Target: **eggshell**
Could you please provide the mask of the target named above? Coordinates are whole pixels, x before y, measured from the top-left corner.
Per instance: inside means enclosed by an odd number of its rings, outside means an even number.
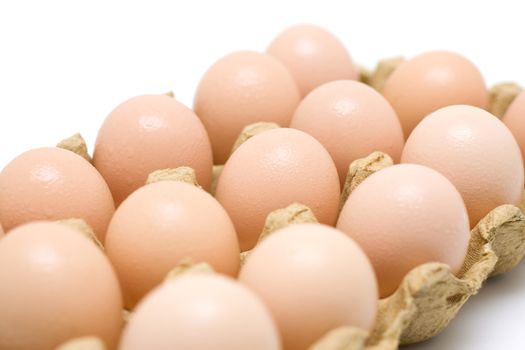
[[[465,258],[470,236],[468,216],[464,203],[459,193],[449,180],[433,169],[419,165],[403,164],[386,168],[368,177],[352,192],[342,210],[336,227],[345,232],[358,243],[370,259],[377,275],[381,297],[387,297],[396,290],[405,275],[416,266],[428,262],[442,262],[448,264],[454,273],[458,272]]]
[[[120,346],[120,350],[142,350],[146,349],[165,350],[178,349],[191,350],[214,349],[243,350],[280,350],[280,341],[277,329],[267,309],[262,303],[249,289],[229,278],[211,274],[183,276],[158,287],[148,295],[138,306],[125,329]]]
[[[276,231],[261,242],[253,251],[242,268],[239,279],[259,295],[268,307],[273,315],[280,330],[284,348],[288,350],[305,349],[332,329],[348,325],[370,330],[374,323],[378,299],[377,284],[371,264],[359,246],[341,232],[328,226],[315,224],[298,224]]]
[[[89,335],[98,337],[105,342],[108,349],[116,348],[122,325],[122,300],[117,278],[109,262],[100,249],[81,233],[67,226],[51,222],[33,222],[16,228],[0,240],[0,348],[18,350],[50,350],[72,338]]]
[[[416,125],[428,114],[442,107],[458,104],[472,105],[482,108],[488,108],[488,93],[482,75],[475,65],[464,57],[456,53],[444,51],[431,51],[419,55],[399,65],[386,81],[382,92],[386,98],[392,105],[400,119],[404,132],[405,137],[408,137]]]
[[[281,33],[273,40],[268,49],[267,52],[284,63],[293,76],[298,86],[302,96],[306,95],[317,86],[330,81],[345,79],[350,79],[354,80],[358,79],[358,71],[354,65],[351,58],[343,44],[330,32],[318,26],[304,24],[294,26],[287,29]]]
[[[104,240],[108,223],[114,211],[114,203],[109,189],[103,178],[91,164],[81,157],[69,151],[57,148],[37,148],[22,154],[9,163],[0,174],[0,219],[6,232],[18,225],[35,220],[53,220],[73,218],[80,218],[85,220],[93,229],[99,239]]]
[[[129,99],[114,109],[106,119],[99,132],[94,152],[93,161],[95,166],[105,178],[112,192],[117,205],[121,203],[128,195],[145,183],[148,175],[155,170],[183,166],[192,167],[196,172],[199,183],[207,190],[211,183],[212,165],[212,156],[210,143],[204,127],[196,115],[188,108],[173,98],[163,95],[145,95]]]
[[[128,197],[117,210],[110,224],[105,244],[107,254],[117,271],[124,293],[125,306],[131,308],[150,290],[163,280],[165,275],[183,259],[190,259],[195,263],[206,261],[218,272],[236,276],[240,263],[238,242],[234,227],[226,212],[212,196],[197,187],[182,182],[164,181],[151,184],[139,189]]]
[[[337,170],[329,154],[318,141],[311,136],[299,130],[284,128],[266,131],[249,139],[236,150],[225,165],[217,184],[216,197],[229,214],[234,224],[239,238],[241,251],[249,250],[255,245],[263,228],[266,217],[271,211],[285,207],[295,202],[303,204],[310,207],[320,222],[331,225],[335,222],[338,209],[340,189]]]
[[[338,170],[341,185],[344,183],[350,163],[359,158],[365,157],[375,151],[381,151],[387,153],[398,163],[404,143],[402,128],[394,110],[381,94],[365,84],[356,81],[342,80],[326,83],[315,89],[303,99],[296,110],[290,125],[291,127],[304,131],[313,136],[328,150],[335,162]]]
[[[291,75],[283,64],[273,57],[267,54],[248,51],[241,51],[227,55],[215,63],[205,74],[200,82],[195,96],[194,109],[203,122],[210,137],[215,164],[223,164],[229,156],[236,139],[244,127],[255,122],[275,122],[281,126],[288,126],[293,113],[300,100],[299,92]]]
[[[402,163],[415,163],[428,166],[442,173],[452,182],[462,195],[468,210],[471,227],[475,226],[483,217],[496,207],[503,204],[519,204],[522,195],[524,183],[524,174],[523,163],[519,147],[511,133],[499,119],[484,110],[475,107],[462,105],[456,105],[443,108],[427,116],[416,128],[408,139],[402,154]]]
[[[0,239],[4,234],[4,233],[2,225],[0,223]]]
[[[502,120],[512,133],[516,140],[520,148],[522,156],[525,160],[525,91],[519,94],[514,100],[509,107],[504,115]]]

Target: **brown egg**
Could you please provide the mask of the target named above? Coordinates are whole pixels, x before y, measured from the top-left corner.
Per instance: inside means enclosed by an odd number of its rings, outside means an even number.
[[[0,239],[4,234],[4,233],[2,225],[0,223]]]
[[[359,185],[349,197],[342,210],[336,227],[345,232],[358,243],[370,259],[377,275],[381,298],[387,297],[395,291],[406,274],[415,267],[426,262],[442,262],[449,265],[454,273],[458,272],[465,258],[470,236],[469,223],[465,205],[459,193],[449,180],[433,169],[418,165],[402,164],[384,169],[370,176]]]
[[[113,200],[109,189],[103,178],[92,165],[81,157],[69,151],[57,148],[37,148],[24,153],[9,163],[0,174],[0,219],[6,232],[18,225],[35,220],[53,220],[73,218],[80,218],[85,220],[94,230],[98,238],[104,240],[108,223],[114,211]]]
[[[524,174],[523,163],[519,147],[511,133],[500,120],[491,114],[476,107],[461,105],[456,105],[443,108],[429,115],[416,127],[407,141],[400,160],[404,163],[414,163],[428,166],[440,172],[448,178],[460,192],[467,206],[471,227],[475,226],[483,217],[496,207],[503,204],[519,204],[522,195],[524,183]]]
[[[266,131],[249,139],[234,152],[224,167],[217,186],[216,197],[229,214],[236,228],[242,251],[251,249],[257,241],[263,228],[266,217],[271,211],[285,207],[295,202],[303,204],[311,208],[319,221],[326,224],[333,225],[336,219],[338,209],[340,189],[337,170],[329,154],[318,141],[311,136],[299,130],[284,128]]]
[[[106,119],[99,132],[94,152],[93,161],[95,166],[105,178],[112,192],[117,205],[121,203],[128,195],[145,183],[148,175],[155,170],[183,166],[188,166],[194,168],[199,182],[206,190],[210,187],[212,170],[212,156],[210,143],[206,131],[197,116],[191,110],[172,98],[164,95],[146,95],[135,97],[126,101],[114,109]]]
[[[502,119],[505,125],[507,126],[514,136],[520,148],[522,156],[525,162],[525,91],[518,95],[509,107],[506,112]]]
[[[359,158],[365,157],[375,151],[381,151],[387,153],[398,163],[404,143],[402,128],[394,110],[381,94],[365,84],[356,81],[342,80],[327,83],[315,89],[302,100],[297,109],[291,122],[290,127],[304,131],[315,137],[329,152],[336,163],[341,184],[345,181],[350,163]]]
[[[275,232],[259,244],[248,258],[240,273],[239,279],[261,297],[272,313],[281,333],[284,350],[300,350],[305,349],[332,329],[342,326],[352,326],[370,330],[374,323],[378,302],[377,282],[370,262],[359,246],[341,232],[325,225],[309,224],[291,225]]]
[[[313,25],[297,25],[287,29],[278,35],[270,45],[267,51],[268,53],[283,62],[292,74],[298,86],[302,96],[306,95],[312,90],[318,86],[330,81],[348,79],[356,80],[358,77],[358,70],[354,65],[351,58],[343,44],[331,33],[323,28]]]
[[[244,350],[277,350],[281,348],[277,329],[267,309],[262,303],[249,289],[232,279],[213,274],[208,275],[195,275],[183,276],[160,286],[146,296],[138,306],[124,331],[120,348],[122,350],[142,350],[147,349],[164,350],[179,349],[190,350],[213,349]]]
[[[261,53],[246,51],[231,53],[217,61],[205,74],[200,82],[195,96],[194,109],[203,122],[210,137],[215,164],[223,164],[229,156],[236,139],[244,127],[255,122],[275,122],[281,126],[288,126],[293,113],[300,100],[299,93],[292,77],[284,65],[276,59],[269,55]]]
[[[459,54],[445,51],[431,51],[417,56],[401,64],[386,81],[382,93],[397,112],[403,127],[405,137],[408,137],[416,125],[428,114],[442,107],[458,104],[463,104],[486,108],[488,104],[488,93],[482,75],[474,64]]]
[[[203,261],[209,263],[218,272],[236,276],[239,268],[239,247],[234,227],[226,212],[212,196],[199,188],[185,183],[170,181],[165,181],[144,186],[129,196],[116,211],[109,226],[105,244],[107,254],[115,267],[123,288],[125,304],[130,309],[150,290],[163,280],[168,272],[184,259],[189,259],[195,263]]]
[[[69,339],[87,335],[99,337],[109,349],[115,349],[117,344],[122,325],[122,300],[117,278],[109,262],[100,249],[81,233],[67,226],[50,222],[32,222],[10,231],[0,242],[0,340],[0,349],[33,350],[51,350]]]

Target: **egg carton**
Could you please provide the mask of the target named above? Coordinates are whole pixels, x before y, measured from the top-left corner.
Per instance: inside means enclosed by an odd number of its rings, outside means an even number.
[[[469,297],[477,293],[485,280],[491,276],[509,271],[519,263],[525,254],[525,217],[518,207],[511,205],[503,205],[494,209],[480,221],[472,231],[467,254],[462,268],[458,274],[454,275],[447,264],[433,262],[425,263],[413,269],[406,275],[398,289],[390,296],[381,300],[375,325],[371,332],[352,327],[342,327],[332,330],[311,346],[309,350],[394,350],[400,345],[424,341],[436,335],[443,330],[456,315]],[[341,207],[356,187],[370,175],[393,164],[392,159],[384,153],[374,152],[369,156],[355,161],[350,165],[341,199]],[[274,232],[289,225],[301,223],[317,223],[314,213],[306,206],[299,203],[293,203],[287,207],[274,211],[268,215],[260,237],[259,242]],[[196,181],[195,172],[186,166],[168,171],[163,171],[164,176],[157,177],[155,181],[183,181],[195,185]],[[186,273],[208,273],[213,270],[206,264],[193,265],[191,261],[183,261],[166,276],[167,281]],[[249,258],[250,251],[241,253],[241,263]]]
[[[479,291],[483,283],[488,277],[509,271],[521,261],[525,254],[525,217],[520,208],[513,205],[503,205],[494,209],[481,220],[471,232],[471,236],[465,261],[459,273],[454,275],[447,264],[431,262],[418,266],[408,273],[395,293],[388,297],[380,300],[378,314],[374,329],[370,333],[351,327],[343,327],[332,331],[312,346],[310,350],[362,350],[392,350],[401,345],[424,341],[440,333],[456,315],[467,300]],[[367,157],[355,160],[350,166],[341,196],[340,209],[354,189],[370,175],[393,164],[391,157],[381,152],[374,152]],[[275,211],[269,215],[259,241],[277,229],[296,223],[317,222],[312,211],[304,205],[296,203],[286,208]],[[258,133],[278,127],[273,123],[255,123],[245,128],[235,145],[233,151],[243,142]],[[499,96],[508,96],[507,83],[492,91],[501,91],[492,101],[503,101]],[[220,174],[222,167],[217,165],[214,170],[214,182]],[[241,263],[249,257],[249,251],[241,253]],[[504,100],[510,104],[508,97]]]
[[[447,264],[435,262],[425,263],[413,269],[406,275],[398,289],[390,296],[380,300],[376,323],[371,332],[348,326],[333,329],[311,346],[309,350],[395,350],[401,345],[424,341],[440,333],[457,314],[466,301],[478,292],[486,278],[509,271],[521,261],[525,254],[525,216],[519,207],[512,205],[502,205],[492,210],[473,228],[465,261],[459,273],[454,275]],[[392,160],[386,153],[374,152],[368,156],[354,161],[350,166],[341,196],[340,209],[354,189],[370,175],[393,164]],[[318,222],[313,213],[308,207],[298,203],[294,203],[289,206],[272,212],[268,216],[259,241],[279,229],[295,223]],[[499,117],[503,115],[509,105],[522,89],[514,83],[502,83],[490,88],[490,112]],[[359,79],[380,91],[389,74],[404,60],[398,57],[381,61],[373,72],[362,69]],[[187,166],[174,169],[160,169],[149,175],[147,183],[170,180],[186,182],[199,187],[194,170]],[[60,142],[57,146],[74,152],[91,162],[85,142],[80,134],[76,134]],[[104,350],[102,343],[95,338],[86,337],[69,341],[56,349],[67,350],[81,349],[90,350]],[[232,152],[248,139],[262,132],[279,127],[276,123],[260,123],[250,124],[243,131],[235,143]],[[175,278],[183,273],[210,272],[209,266],[194,265],[189,261],[182,261],[169,275],[167,279]],[[72,219],[64,223],[74,226],[90,237],[103,249],[101,244],[82,220]],[[213,195],[223,166],[215,165],[213,171],[211,191]],[[249,257],[250,251],[241,253],[241,264]],[[125,320],[130,315],[125,311]],[[525,202],[519,206],[525,209]]]

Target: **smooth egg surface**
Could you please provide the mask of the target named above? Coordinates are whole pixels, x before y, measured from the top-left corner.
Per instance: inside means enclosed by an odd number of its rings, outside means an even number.
[[[523,192],[524,180],[523,162],[518,144],[509,130],[497,117],[477,107],[461,105],[442,108],[426,117],[416,128],[408,139],[402,154],[402,163],[414,163],[428,166],[438,171],[447,177],[455,186],[461,194],[467,207],[471,226],[474,227],[482,218],[499,205],[519,203]]]
[[[125,304],[130,309],[150,290],[163,280],[166,274],[179,263],[184,260],[195,263],[206,262],[219,272],[232,276],[237,276],[240,262],[237,237],[233,224],[224,209],[210,194],[190,184],[172,181],[164,181],[144,186],[129,196],[116,211],[109,226],[105,244],[107,253],[117,272],[123,289]]]
[[[405,137],[408,137],[417,124],[428,114],[438,109],[449,105],[464,104],[484,108],[488,108],[488,92],[483,78],[477,67],[466,58],[456,53],[445,51],[431,51],[419,55],[403,63],[397,67],[385,83],[382,93],[391,104],[399,117],[403,128]]]
[[[325,29],[318,26],[303,24],[291,27],[282,32],[274,39],[268,48],[267,52],[278,59],[285,64],[293,76],[299,88],[301,95],[305,96],[312,90],[318,86],[330,81],[347,79],[356,80],[358,77],[358,71],[344,45],[331,33]]]
[[[283,127],[288,126],[294,111],[300,100],[300,96],[293,78],[285,66],[278,60],[267,54],[249,51],[240,51],[225,56],[211,66],[202,78],[197,89],[194,102],[194,109],[204,124],[211,140],[215,164],[224,164],[232,151],[233,144],[245,126],[257,122],[274,122]]]
[[[520,147],[521,153],[525,161],[525,92],[521,92],[514,100],[509,107],[504,115],[502,120],[512,133]]]
[[[299,350],[306,349],[332,329],[342,326],[352,326],[370,330],[374,323],[378,302],[377,284],[373,269],[368,259],[359,246],[341,232],[328,226],[316,224],[296,224],[274,232],[260,243],[248,257],[239,277],[240,281],[257,293],[269,308],[275,319],[281,333],[284,349],[289,350]]]
[[[465,205],[459,193],[450,181],[433,169],[419,165],[409,164],[402,164],[388,167],[373,174],[363,181],[350,195],[342,210],[336,226],[357,242],[370,259],[377,275],[381,298],[387,297],[395,291],[406,274],[418,265],[428,262],[441,262],[449,265],[453,273],[457,273],[464,262],[470,236],[469,222]]]
[[[103,341],[108,349],[115,349],[122,327],[122,298],[117,278],[110,263],[98,247],[81,233],[65,225],[51,222],[32,222],[13,229],[0,241],[0,339],[0,349],[25,350],[52,350],[60,344],[73,338],[89,335],[98,337]]]
[[[165,350],[178,349],[191,350],[214,349],[243,350],[281,350],[279,335],[273,320],[267,309],[254,293],[233,279],[213,274],[209,275],[194,274],[180,277],[172,281],[168,281],[148,294],[137,307],[124,331],[120,346],[120,350],[142,350],[146,349]]]

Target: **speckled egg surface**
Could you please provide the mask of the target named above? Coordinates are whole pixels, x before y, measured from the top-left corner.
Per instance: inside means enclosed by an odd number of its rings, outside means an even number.
[[[16,226],[34,220],[54,220],[74,218],[82,218],[93,228],[99,239],[104,240],[108,223],[114,211],[114,205],[111,193],[104,179],[91,164],[81,157],[68,150],[56,148],[38,148],[23,153],[8,164],[0,174],[0,221],[7,232]]]
[[[235,151],[225,165],[217,186],[216,197],[229,214],[236,228],[242,251],[250,249],[255,245],[263,228],[266,217],[271,211],[285,207],[295,202],[301,203],[311,208],[320,222],[331,225],[335,223],[339,203],[340,185],[336,167],[328,152],[315,138],[301,131],[287,128],[268,130],[251,138]]]
[[[359,158],[365,157],[375,151],[381,151],[390,155],[395,162],[399,161],[404,142],[403,134],[400,123],[394,110],[381,94],[363,83],[347,80],[342,80],[324,84],[314,90],[303,99],[296,110],[290,126],[308,133],[316,138],[329,151],[337,166],[341,184],[344,183],[350,163]]]

